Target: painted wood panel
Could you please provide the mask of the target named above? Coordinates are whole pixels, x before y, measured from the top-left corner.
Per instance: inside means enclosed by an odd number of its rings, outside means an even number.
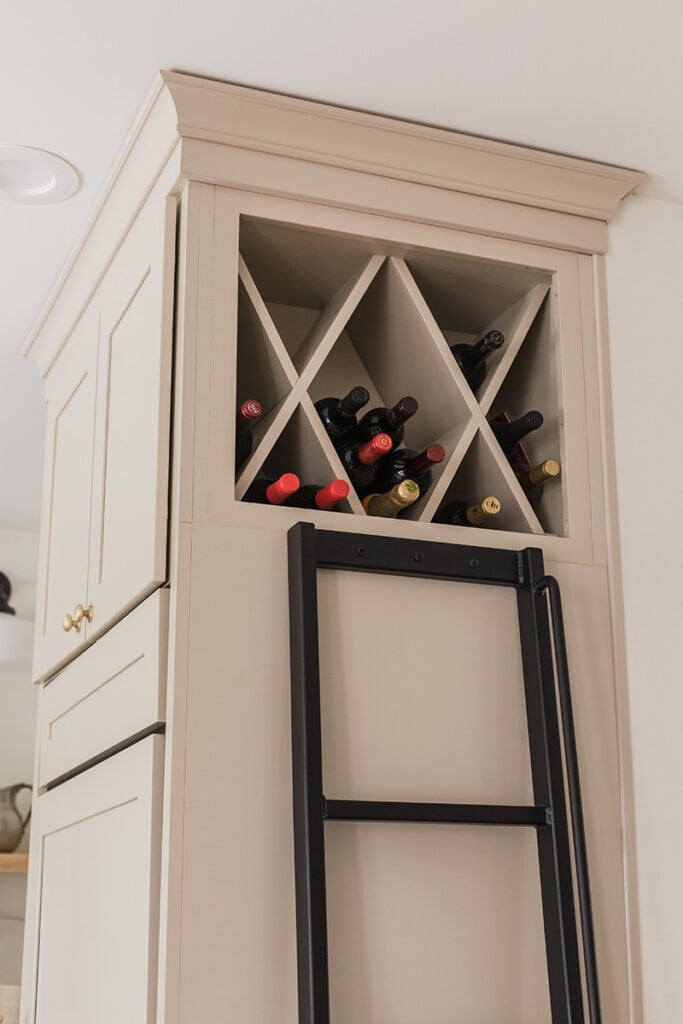
[[[36,678],[73,654],[86,640],[88,628],[85,622],[79,632],[63,630],[64,615],[72,613],[77,604],[87,605],[87,589],[95,395],[99,320],[95,311],[90,308],[80,320],[50,377],[48,389],[46,455],[36,622],[34,674]]]
[[[116,1024],[123,1016],[139,1024],[152,1024],[156,1017],[157,930],[158,926],[158,873],[163,745],[162,737],[150,737],[37,799],[32,828],[30,895],[33,913],[40,916],[40,931],[35,948],[26,946],[21,1020],[29,1024]]]
[[[118,253],[101,286],[96,300],[101,306],[101,341],[97,396],[89,593],[94,612],[92,633],[98,632],[165,580],[168,498],[174,223],[174,203],[170,200],[168,207],[158,203],[145,209]]]
[[[161,590],[152,595],[66,668],[41,691],[38,716],[38,783],[42,787],[98,755],[164,720],[168,634],[168,590]]]

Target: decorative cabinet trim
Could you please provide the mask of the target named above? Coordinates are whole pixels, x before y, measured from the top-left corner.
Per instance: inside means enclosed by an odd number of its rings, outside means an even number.
[[[644,180],[641,172],[533,149],[443,129],[172,72],[161,73],[175,104],[181,136],[331,165],[492,198],[609,221],[621,200]]]
[[[188,179],[261,191],[386,215],[408,217],[427,222],[590,253],[606,250],[605,222],[610,220],[620,202],[645,179],[641,172],[541,151],[436,128],[173,72],[163,72],[157,78],[83,232],[22,349],[46,375],[154,183],[167,195],[179,195]]]

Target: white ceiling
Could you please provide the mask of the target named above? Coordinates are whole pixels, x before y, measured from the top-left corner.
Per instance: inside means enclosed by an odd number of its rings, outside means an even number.
[[[0,271],[3,283],[0,328],[0,526],[37,527],[44,406],[37,372],[16,354],[82,227],[130,125],[159,67],[187,71],[641,169],[652,175],[641,192],[683,203],[683,63],[679,54],[683,35],[683,4],[678,0],[427,0],[245,0],[111,0],[93,4],[92,0],[38,1],[4,6],[0,45],[0,143],[39,146],[69,158],[82,174],[83,188],[74,198],[54,207],[0,204]]]

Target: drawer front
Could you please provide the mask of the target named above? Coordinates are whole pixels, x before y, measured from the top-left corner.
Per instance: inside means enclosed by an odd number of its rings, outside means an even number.
[[[169,590],[158,590],[80,656],[43,688],[40,696],[38,778],[39,786],[45,786],[100,754],[164,720],[165,710]]]

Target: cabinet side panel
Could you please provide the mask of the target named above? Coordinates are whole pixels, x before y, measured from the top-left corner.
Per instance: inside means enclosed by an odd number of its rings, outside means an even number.
[[[606,568],[553,563],[546,563],[547,571],[557,576],[562,590],[582,786],[595,924],[599,977],[605,1024],[618,1024],[629,1019],[629,981],[625,897],[624,856],[617,727],[607,572]]]
[[[284,533],[199,525],[192,529],[191,613],[183,806],[181,963],[179,1017],[292,1023],[297,1020],[291,803],[289,659],[286,549]],[[516,677],[503,591],[492,603],[454,591],[453,606],[445,612],[443,586],[388,578],[320,574],[321,655],[326,784],[334,797],[420,798],[476,800],[481,779],[481,800],[524,801],[527,795],[520,736],[511,699]],[[518,835],[446,828],[401,835],[402,826],[334,826],[327,826],[332,1005],[368,1023],[415,1020],[414,992],[427,999],[430,1019],[443,1021],[454,996],[448,977],[458,977],[465,950],[472,976],[486,977],[486,1003],[468,1002],[468,1021],[501,1019],[514,1003],[516,1019],[548,1024],[536,861]],[[583,778],[605,1021],[614,1024],[629,1019],[619,787],[606,569],[551,564],[563,587]],[[427,645],[421,658],[418,642],[431,615],[443,629],[450,618],[459,649],[450,660],[443,645]],[[506,755],[507,775],[481,776],[487,755],[499,750]],[[438,725],[431,730],[424,710],[436,677]],[[391,615],[394,629],[383,627],[376,650],[371,621],[378,614]],[[403,644],[412,644],[408,684],[397,673]],[[485,651],[467,636],[493,636],[494,622],[500,643]],[[424,952],[437,935],[444,939],[434,958]],[[496,918],[496,929],[486,932],[487,908]],[[463,700],[469,684],[487,690]],[[458,606],[469,603],[458,633]],[[355,987],[362,949],[365,974]],[[516,743],[505,749],[510,737],[500,723],[509,725]],[[454,679],[452,697],[440,676]],[[494,954],[490,962],[475,954],[488,950]],[[414,965],[404,978],[398,965]],[[407,998],[391,1002],[399,989]],[[484,917],[466,916],[479,907]]]

